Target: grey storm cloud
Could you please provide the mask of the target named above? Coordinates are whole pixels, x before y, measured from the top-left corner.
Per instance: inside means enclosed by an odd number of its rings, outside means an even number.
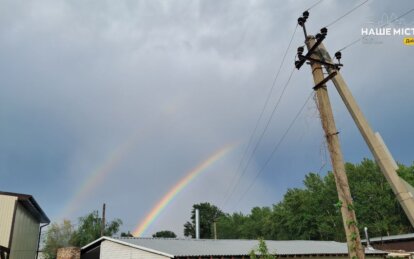
[[[64,217],[74,219],[107,203],[109,216],[124,219],[124,230],[132,230],[174,184],[213,153],[229,143],[237,143],[237,147],[190,184],[175,198],[149,230],[171,229],[181,236],[182,226],[189,217],[192,203],[208,201],[221,206],[235,173],[247,144],[299,16],[312,2],[300,1],[44,1],[2,1],[0,11],[0,140],[0,189],[33,194],[54,220]],[[305,67],[295,72],[271,124],[226,210],[247,212],[252,206],[270,205],[279,201],[287,188],[300,186],[304,175],[310,171],[329,170],[329,162],[323,151],[323,138],[314,104],[311,100],[274,157],[242,201],[236,202],[251,183],[292,119],[311,91],[312,81],[309,68]],[[387,38],[379,45],[358,44],[343,53],[343,74],[368,118],[381,133],[399,161],[410,164],[413,159],[409,149],[414,144],[410,134],[414,125],[411,120],[413,89],[409,86],[413,79],[410,66],[412,50],[402,45],[399,39]],[[410,7],[410,1],[371,1],[330,28],[325,45],[333,52],[360,36],[361,26],[386,14],[401,13]],[[333,91],[332,98],[346,158],[355,162],[370,155],[338,96]],[[323,1],[311,11],[308,28],[312,34],[360,2]],[[303,44],[303,34],[298,28],[265,113],[266,120],[292,70],[296,47]],[[83,196],[73,199],[90,179],[95,179]],[[68,215],[61,215],[69,206],[76,208]],[[406,22],[414,20],[407,15]]]

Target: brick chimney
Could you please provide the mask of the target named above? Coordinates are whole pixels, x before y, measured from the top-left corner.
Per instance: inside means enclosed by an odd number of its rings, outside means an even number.
[[[59,248],[57,252],[57,259],[80,259],[80,248],[76,247],[66,247],[64,248]]]

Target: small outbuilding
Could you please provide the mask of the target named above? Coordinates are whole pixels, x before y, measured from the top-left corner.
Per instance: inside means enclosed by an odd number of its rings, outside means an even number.
[[[414,233],[407,233],[409,234],[405,234],[386,236],[370,238],[369,241],[370,246],[371,246],[376,249],[380,249],[386,251],[391,251],[396,252],[394,251],[409,252],[414,252]],[[366,240],[362,240],[362,243],[366,245]]]
[[[251,251],[257,248],[259,242],[256,240],[211,240],[155,238],[117,238],[103,237],[85,246],[81,250],[81,259],[108,259],[112,258],[123,259],[167,259],[171,258],[178,259],[248,259]],[[271,241],[265,241],[270,253],[278,257],[291,258],[296,257],[317,259],[318,258],[331,259],[329,258],[343,259],[348,258],[347,244],[331,241],[310,241],[306,240],[294,241]],[[366,249],[366,258],[373,259],[385,258],[388,253],[378,250],[370,250]]]
[[[36,258],[38,248],[40,233],[40,224],[49,224],[50,220],[49,219],[35,200],[31,195],[16,193],[4,192],[0,192],[0,259],[32,259]]]

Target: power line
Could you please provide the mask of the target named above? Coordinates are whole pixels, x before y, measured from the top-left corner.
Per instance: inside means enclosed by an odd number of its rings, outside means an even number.
[[[284,63],[287,56],[288,51],[290,48],[298,27],[298,24],[296,24],[295,28],[289,42],[277,71],[273,81],[271,87],[264,104],[257,121],[256,122],[254,129],[250,136],[247,147],[245,149],[236,171],[233,177],[231,182],[235,182],[235,180],[237,176],[237,172],[239,172],[242,167],[243,161],[244,161],[249,149],[251,146],[255,135],[262,118],[267,107],[271,97],[278,78],[279,78],[280,73]],[[228,190],[225,196],[226,198],[224,204],[223,202],[223,206],[225,206],[229,200],[233,193],[236,186],[232,189],[230,196]],[[241,180],[237,180],[238,183]],[[240,175],[239,178],[241,177]]]
[[[366,37],[367,36],[362,36],[364,37],[361,37],[354,41],[350,43],[344,47],[337,51],[342,51],[353,45],[357,43]]]
[[[338,18],[332,22],[325,26],[325,27],[329,27],[336,23],[342,19],[356,10],[368,2],[370,0],[365,0],[365,1],[356,6]]]
[[[411,9],[394,19],[381,26],[380,28],[382,28],[386,26],[403,17],[414,11],[414,8]],[[348,48],[362,40],[369,36],[366,35],[361,37],[360,37],[357,39],[346,45],[344,45],[346,46],[342,48],[338,51],[342,51]]]
[[[233,187],[229,196],[227,197],[226,202],[228,202],[233,195],[242,178],[246,173],[252,159],[258,148],[259,147],[264,136],[277,109],[286,90],[296,69],[294,67],[292,71],[293,72],[291,72],[287,81],[284,86],[280,96],[279,97],[275,105],[269,118],[268,119],[264,129],[263,130],[251,154],[248,159],[246,164],[242,172],[239,176],[236,183]]]
[[[320,4],[323,0],[320,0],[318,1],[314,4],[305,10],[307,11],[311,10],[311,9]]]
[[[308,97],[300,109],[296,114],[294,118],[291,122],[279,141],[275,146],[264,164],[260,169],[251,183],[244,193],[242,195],[236,204],[236,205],[241,202],[240,201],[244,199],[245,196],[250,190],[254,185],[259,177],[272,159],[274,155],[278,149],[297,120],[309,101],[313,94],[313,91]]]

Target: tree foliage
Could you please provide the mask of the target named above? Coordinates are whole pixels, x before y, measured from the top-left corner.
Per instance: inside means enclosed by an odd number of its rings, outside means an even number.
[[[49,227],[46,233],[46,238],[44,244],[43,251],[46,259],[56,259],[57,249],[71,245],[71,239],[73,235],[74,231],[74,227],[69,220],[64,220],[61,224],[56,223],[52,223]]]
[[[225,214],[217,207],[209,203],[202,203],[198,204],[194,204],[191,213],[191,222],[186,222],[184,225],[184,234],[187,238],[188,236],[195,237],[195,210],[199,208],[200,226],[200,238],[204,239],[208,239],[213,238],[213,222],[218,218],[223,216]]]
[[[241,213],[224,214],[218,218],[217,226],[218,238],[228,239],[237,238],[257,239],[258,238],[286,240],[298,239],[309,240],[328,240],[345,241],[345,237],[341,215],[338,206],[338,198],[333,174],[330,172],[324,176],[314,173],[310,173],[305,176],[303,187],[290,189],[285,193],[283,200],[271,207],[253,208],[250,213],[245,215]],[[379,236],[412,232],[413,230],[404,212],[398,202],[388,183],[379,168],[373,160],[365,159],[359,164],[346,163],[346,168],[358,222],[356,222],[362,234],[364,226],[368,227],[371,236]],[[399,175],[412,185],[414,185],[414,164],[410,166],[400,165]]]
[[[101,237],[101,230],[102,218],[99,217],[98,211],[93,211],[87,215],[79,218],[79,224],[77,230],[73,233],[72,244],[80,247],[85,245]],[[104,236],[112,236],[118,232],[122,222],[120,219],[116,219],[106,223],[104,229]]]
[[[167,230],[163,230],[165,231],[159,231],[153,234],[152,237],[157,238],[175,238],[177,237],[175,233],[171,231]]]
[[[46,233],[43,250],[45,254],[46,259],[55,259],[56,257],[58,248],[70,246],[76,246],[81,247],[97,239],[101,236],[101,228],[102,220],[99,216],[98,211],[94,211],[82,217],[80,217],[76,229],[69,220],[65,220],[61,223],[52,223],[49,227]],[[105,224],[104,233],[105,236],[112,236],[117,233],[122,222],[120,219],[115,219]]]
[[[121,232],[120,236],[123,237],[133,237],[132,232],[131,234],[129,230],[128,232]]]

